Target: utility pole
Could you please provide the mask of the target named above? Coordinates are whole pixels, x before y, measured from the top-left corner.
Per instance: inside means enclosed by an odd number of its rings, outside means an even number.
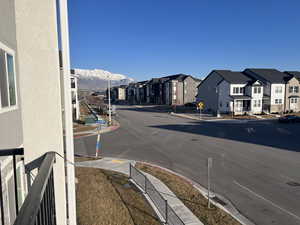
[[[109,111],[109,124],[110,126],[112,121],[111,114],[111,103],[110,88],[111,84],[110,83],[110,79],[108,74],[108,97]]]

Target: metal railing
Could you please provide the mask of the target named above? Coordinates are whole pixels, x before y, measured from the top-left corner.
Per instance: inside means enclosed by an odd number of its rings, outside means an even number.
[[[152,201],[162,217],[165,221],[165,224],[172,225],[184,225],[184,223],[170,206],[167,201],[142,172],[130,164],[130,178],[142,189],[145,194],[147,194]]]
[[[16,156],[20,155],[21,157],[24,153],[24,149],[22,148],[17,148],[15,149],[4,149],[0,151],[0,156],[12,156],[13,160],[13,173],[14,185],[14,189],[15,207],[16,214],[18,214],[19,207],[18,204],[18,193],[17,166],[17,161]],[[3,189],[2,184],[2,172],[0,167],[0,206],[1,220],[2,224],[5,224],[4,209]]]
[[[48,152],[43,156],[31,163],[27,165],[26,171],[29,172],[34,169],[38,167],[38,172],[21,207],[17,217],[13,225],[56,225],[55,200],[54,188],[53,171],[53,165],[55,161],[55,152]]]

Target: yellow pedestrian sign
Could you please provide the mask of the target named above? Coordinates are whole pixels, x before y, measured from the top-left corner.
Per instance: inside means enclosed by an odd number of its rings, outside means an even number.
[[[204,102],[199,102],[198,105],[199,110],[200,109],[204,109],[205,105]]]

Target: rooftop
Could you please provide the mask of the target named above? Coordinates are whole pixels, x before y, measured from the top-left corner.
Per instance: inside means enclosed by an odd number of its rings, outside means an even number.
[[[253,78],[250,77],[241,72],[232,71],[228,70],[214,70],[214,72],[218,73],[223,79],[230,83],[235,84],[246,84],[250,82],[253,82]]]

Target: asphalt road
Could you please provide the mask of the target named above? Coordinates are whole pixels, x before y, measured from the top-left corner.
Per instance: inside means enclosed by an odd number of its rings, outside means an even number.
[[[146,161],[163,166],[179,173],[207,187],[207,157],[213,157],[212,184],[212,189],[231,201],[241,213],[255,223],[261,225],[289,225],[300,224],[300,124],[279,124],[275,121],[237,122],[226,121],[220,122],[201,122],[175,117],[165,113],[161,113],[142,108],[123,106],[118,109],[118,119],[122,127],[116,131],[101,136],[102,144],[101,155],[122,158]],[[75,139],[75,153],[94,155],[96,136]]]

